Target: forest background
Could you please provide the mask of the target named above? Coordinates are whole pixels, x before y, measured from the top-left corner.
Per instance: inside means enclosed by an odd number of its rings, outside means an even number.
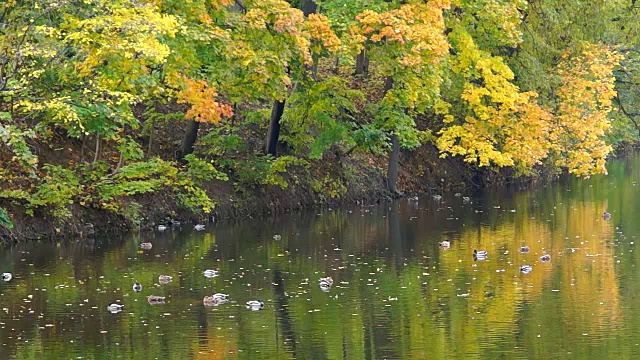
[[[349,0],[82,0],[6,0],[0,3],[0,238],[17,240],[167,224],[175,220],[205,221],[213,216],[228,216],[348,201],[367,201],[422,192],[436,193],[555,177],[566,172],[583,178],[606,172],[606,158],[635,146],[640,135],[640,6],[636,1],[518,0],[439,0],[419,1]]]

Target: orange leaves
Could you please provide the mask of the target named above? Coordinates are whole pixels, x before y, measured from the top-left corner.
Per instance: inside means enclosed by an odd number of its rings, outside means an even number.
[[[212,7],[217,10],[219,10],[225,7],[226,7],[230,6],[234,4],[235,0],[211,0],[210,2]]]
[[[443,0],[404,4],[398,8],[382,12],[363,10],[356,18],[356,22],[350,29],[350,38],[361,42],[360,47],[366,46],[371,60],[376,63],[376,70],[381,76],[393,78],[394,84],[393,89],[387,91],[383,100],[385,104],[407,109],[416,109],[420,112],[432,105],[439,95],[439,89],[443,79],[443,64],[449,50],[449,43],[446,36],[443,11],[450,6],[450,1]]]
[[[206,81],[202,80],[185,79],[185,88],[178,96],[178,102],[191,104],[191,108],[186,112],[186,117],[199,122],[217,123],[224,117],[230,117],[234,114],[231,106],[217,102],[215,97],[219,96],[214,87],[209,87]]]
[[[327,51],[333,54],[337,53],[340,49],[340,40],[333,31],[330,26],[329,20],[326,16],[319,14],[310,14],[305,24],[304,29],[308,37],[312,42],[312,51],[315,53],[320,53],[323,47],[327,49]]]
[[[363,37],[374,43],[385,42],[396,42],[400,44],[409,44],[412,52],[417,53],[428,52],[442,56],[447,53],[449,46],[444,31],[444,19],[442,11],[450,6],[449,1],[430,1],[425,4],[406,4],[397,9],[379,13],[370,10],[366,10],[356,17],[359,26],[352,30],[355,36]]]

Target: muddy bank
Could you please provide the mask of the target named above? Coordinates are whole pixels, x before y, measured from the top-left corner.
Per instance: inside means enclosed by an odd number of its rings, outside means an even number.
[[[313,166],[313,171],[307,170],[288,174],[289,187],[265,186],[239,191],[232,181],[214,181],[209,184],[207,192],[218,205],[210,215],[199,215],[180,208],[171,192],[159,192],[136,197],[135,201],[141,206],[142,215],[139,219],[131,220],[103,209],[85,207],[75,204],[70,207],[72,216],[63,220],[54,218],[44,209],[35,209],[33,216],[27,215],[25,209],[7,202],[0,204],[11,213],[14,229],[0,228],[0,239],[6,242],[81,237],[107,233],[117,233],[135,230],[151,230],[159,224],[167,224],[175,220],[184,224],[205,223],[215,220],[260,216],[272,213],[282,213],[307,208],[354,203],[372,203],[391,200],[396,197],[420,194],[442,194],[448,192],[467,192],[488,187],[510,184],[526,186],[537,180],[549,181],[557,175],[538,171],[534,176],[517,178],[508,171],[497,173],[487,170],[477,170],[458,160],[449,158],[441,159],[434,147],[426,145],[415,151],[401,153],[398,185],[401,194],[393,194],[386,190],[386,159],[373,160],[369,157],[357,155],[347,158],[327,157]],[[342,190],[338,195],[315,188],[312,183],[320,175],[340,185]]]

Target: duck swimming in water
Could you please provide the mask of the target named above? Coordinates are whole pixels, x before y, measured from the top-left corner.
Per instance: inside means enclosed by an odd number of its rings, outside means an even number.
[[[208,269],[204,271],[204,276],[208,278],[212,278],[218,276],[218,271],[216,270]]]
[[[540,261],[545,262],[549,262],[551,260],[551,256],[548,254],[546,254],[540,257]]]
[[[149,304],[153,305],[160,304],[164,304],[165,302],[166,297],[153,295],[149,295],[147,299]]]
[[[205,296],[203,300],[203,304],[206,306],[217,306],[221,304],[223,304],[229,301],[229,294],[217,293],[210,296]]]
[[[473,255],[474,259],[479,260],[484,260],[487,258],[488,254],[488,252],[486,251],[481,250],[481,251],[474,250]]]
[[[173,278],[172,276],[164,275],[160,275],[158,279],[160,284],[164,284],[163,285],[167,284],[171,282]]]
[[[530,265],[522,265],[524,266],[520,266],[520,272],[524,274],[527,274],[531,272],[532,270],[532,266]]]
[[[124,305],[122,304],[112,303],[107,307],[108,311],[112,313],[116,313],[120,312],[124,309]]]
[[[4,272],[6,273],[2,273],[1,277],[3,281],[8,282],[12,279],[12,274],[8,272]]]
[[[142,290],[142,285],[136,281],[133,286],[134,287],[132,287],[135,292],[141,292]]]
[[[195,230],[197,231],[201,231],[205,230],[205,225],[201,224],[196,224],[194,227]]]
[[[157,228],[158,231],[163,231],[167,230],[167,226],[165,225],[158,225]]]
[[[251,310],[255,311],[263,309],[264,305],[263,301],[261,300],[252,300],[247,302],[246,301],[246,305],[247,309],[251,309]]]
[[[322,286],[324,286],[322,285],[330,287],[332,286],[334,282],[332,278],[333,277],[327,277],[323,278],[320,278],[319,281],[319,285]]]
[[[439,242],[439,247],[443,249],[449,249],[451,245],[450,242],[445,240],[446,241],[443,241]]]
[[[530,252],[530,248],[527,246],[521,246],[519,250],[522,253],[528,253]]]
[[[150,242],[144,242],[140,244],[140,248],[144,250],[148,250],[152,249],[152,243]]]
[[[602,217],[606,220],[610,219],[611,217],[611,213],[605,211],[604,213],[603,211]]]

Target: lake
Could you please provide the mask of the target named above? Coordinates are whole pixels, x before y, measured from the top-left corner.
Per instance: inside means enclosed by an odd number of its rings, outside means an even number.
[[[452,359],[628,359],[640,352],[640,265],[640,222],[636,213],[640,211],[640,156],[610,161],[608,175],[588,179],[564,178],[555,183],[522,190],[507,188],[480,193],[444,194],[440,200],[428,195],[389,203],[328,208],[282,216],[207,224],[205,231],[198,232],[190,228],[92,239],[20,244],[0,249],[0,272],[12,272],[12,280],[0,283],[0,359]],[[219,292],[229,294],[229,301],[205,305],[202,298]],[[244,306],[249,300],[262,300],[265,306],[257,312]],[[124,310],[112,313],[106,309],[112,303],[124,304]],[[319,278],[331,276],[332,286],[319,287]],[[148,303],[149,295],[166,297],[164,303]],[[158,275],[171,275],[174,280],[161,285]],[[486,258],[474,258],[473,250],[489,252]],[[206,269],[218,270],[218,277],[204,277]],[[136,280],[143,286],[140,293],[131,289]],[[152,249],[141,250],[141,242],[152,242]],[[451,244],[447,249],[438,245],[445,240]],[[603,218],[604,211],[611,213],[610,219]],[[550,262],[539,259],[548,253]]]

